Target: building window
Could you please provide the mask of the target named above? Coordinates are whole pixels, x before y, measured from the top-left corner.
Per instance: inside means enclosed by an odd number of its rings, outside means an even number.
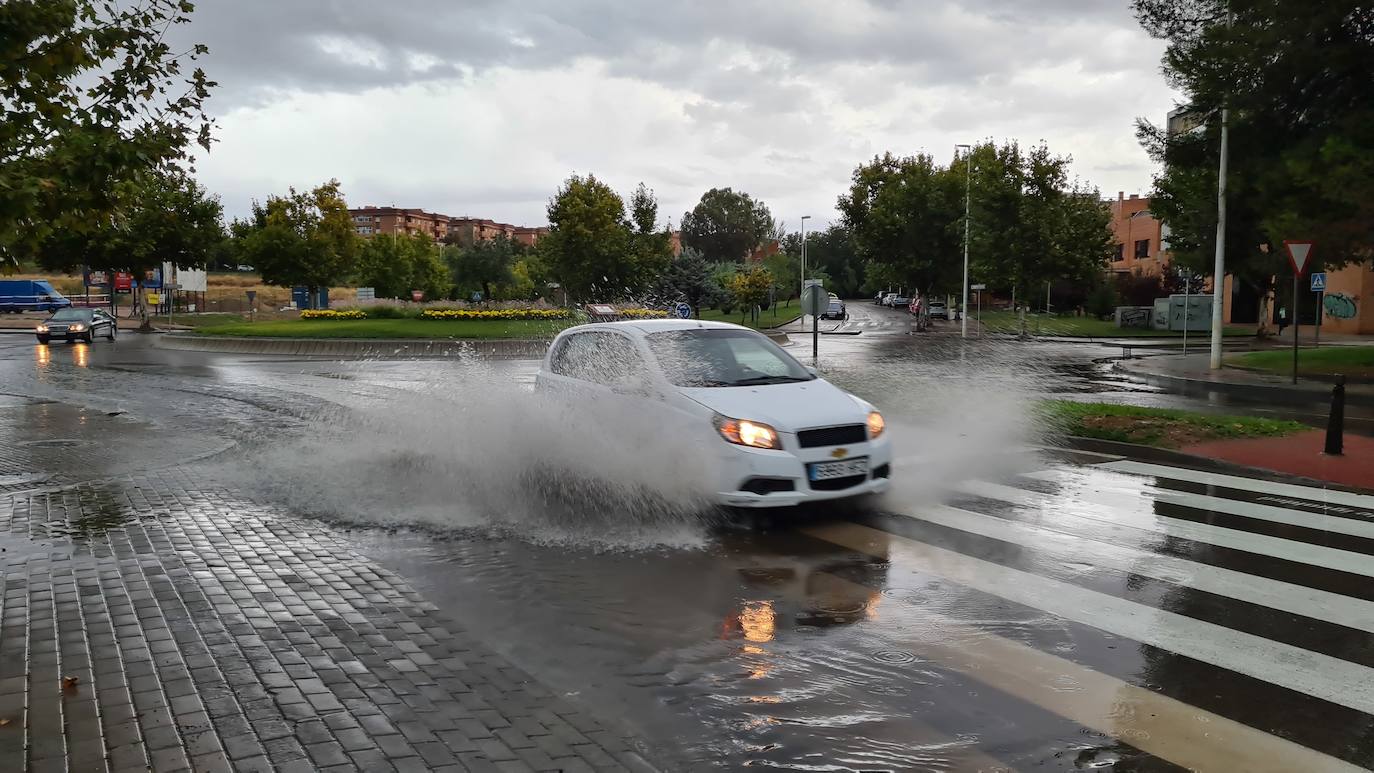
[[[1137,259],[1144,259],[1149,257],[1149,249],[1150,243],[1148,239],[1135,241],[1134,257]]]
[[[1124,258],[1124,244],[1117,244],[1116,248],[1114,261],[1122,261]]]
[[[371,235],[374,229],[369,226],[359,226],[356,228],[356,232],[361,235]]]

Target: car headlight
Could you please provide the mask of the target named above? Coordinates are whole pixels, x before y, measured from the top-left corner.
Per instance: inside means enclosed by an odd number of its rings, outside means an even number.
[[[48,328],[45,324],[40,324],[35,329],[37,333],[48,333]]]
[[[748,420],[740,420],[717,415],[715,419],[715,426],[722,437],[730,443],[756,448],[767,449],[776,449],[780,448],[777,432],[769,425]]]
[[[869,412],[866,423],[868,428],[869,438],[874,439],[878,438],[885,430],[885,422],[882,416],[878,411],[874,410]]]
[[[71,326],[70,330],[74,332],[80,332],[85,329],[85,325],[78,323]]]

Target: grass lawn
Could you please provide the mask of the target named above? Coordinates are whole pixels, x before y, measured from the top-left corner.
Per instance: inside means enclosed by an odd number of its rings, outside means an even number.
[[[797,307],[779,307],[776,317],[771,310],[765,310],[760,313],[757,324],[750,320],[741,312],[737,311],[727,314],[717,309],[700,309],[700,319],[704,321],[712,321],[733,323],[756,329],[766,329],[787,323],[799,315],[800,311]]]
[[[1065,435],[1139,444],[1164,448],[1177,448],[1205,441],[1258,437],[1279,437],[1311,429],[1297,422],[1253,417],[1223,416],[1168,409],[1148,408],[1110,404],[1051,400],[1040,403],[1041,414],[1050,427]]]
[[[285,320],[221,325],[196,329],[196,333],[203,335],[334,339],[339,338],[454,339],[549,339],[573,321],[520,320],[443,320],[387,319],[345,320],[318,319],[313,320]]]
[[[237,314],[192,314],[178,313],[171,316],[172,324],[178,326],[192,327],[198,330],[233,325],[240,325],[246,323],[246,316]],[[152,319],[154,326],[165,325],[168,319],[165,315],[155,315]]]
[[[1144,328],[1117,328],[1113,320],[1101,320],[1091,317],[1060,316],[1026,313],[1027,332],[1034,335],[1111,338],[1122,337],[1182,337],[1182,332],[1162,331]],[[988,332],[1003,333],[1016,333],[1020,331],[1019,315],[1011,311],[984,311],[981,317],[982,324]],[[1225,328],[1223,334],[1229,336],[1239,336],[1250,335],[1249,331],[1239,328]],[[1203,331],[1191,335],[1201,337],[1209,335]]]
[[[1374,378],[1374,346],[1328,346],[1320,349],[1302,348],[1299,353],[1299,374],[1320,375],[1339,373],[1355,377]],[[1280,373],[1292,373],[1292,351],[1288,348],[1274,350],[1253,352],[1232,357],[1230,361],[1240,366],[1265,370]]]

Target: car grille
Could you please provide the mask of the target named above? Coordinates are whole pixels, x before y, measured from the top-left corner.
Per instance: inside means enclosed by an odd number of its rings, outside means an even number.
[[[810,482],[810,488],[815,491],[834,491],[847,489],[862,484],[867,480],[868,476],[863,474],[838,478],[834,478]]]
[[[798,431],[797,435],[800,447],[806,448],[834,446],[867,442],[866,426],[862,424],[857,424]]]

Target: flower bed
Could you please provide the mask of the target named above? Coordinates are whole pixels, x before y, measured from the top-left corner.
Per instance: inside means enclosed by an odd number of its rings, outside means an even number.
[[[321,310],[303,310],[300,314],[300,319],[330,319],[334,320],[345,319],[353,320],[369,318],[366,313],[357,309],[347,309],[341,310],[323,309]]]
[[[655,319],[668,318],[671,316],[667,311],[654,309],[634,308],[618,309],[619,316],[626,319]]]
[[[439,320],[446,319],[472,320],[566,320],[574,316],[566,309],[517,308],[506,309],[427,309],[420,313],[419,318]]]

